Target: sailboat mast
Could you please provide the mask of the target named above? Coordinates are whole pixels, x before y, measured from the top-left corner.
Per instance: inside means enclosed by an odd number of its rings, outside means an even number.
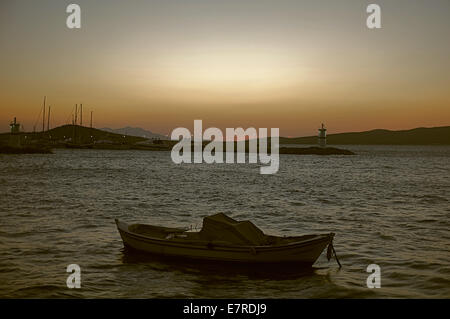
[[[42,132],[46,131],[45,130],[45,112],[46,100],[46,96],[44,96],[43,112],[42,128]]]
[[[50,117],[51,107],[49,104],[48,111],[47,128],[47,131],[49,131],[50,127],[49,125],[50,121]]]

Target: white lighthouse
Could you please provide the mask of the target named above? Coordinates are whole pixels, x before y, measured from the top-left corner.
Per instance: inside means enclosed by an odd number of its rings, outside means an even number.
[[[323,122],[321,128],[318,129],[318,141],[319,147],[325,148],[326,146],[326,127],[325,129]]]

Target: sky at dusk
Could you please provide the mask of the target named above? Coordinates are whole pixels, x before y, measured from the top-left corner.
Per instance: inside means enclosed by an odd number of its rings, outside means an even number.
[[[52,127],[71,122],[71,114],[76,103],[83,103],[85,115],[94,110],[94,127],[113,127],[136,126],[167,135],[177,126],[192,128],[194,119],[202,119],[204,127],[279,127],[282,136],[315,135],[321,123],[325,123],[330,133],[367,130],[376,128],[399,129],[450,125],[450,0],[424,0],[368,1],[235,0],[83,1],[42,1],[2,0],[0,4],[0,98],[0,131],[8,131],[10,121],[15,117],[30,131],[41,126],[38,116],[42,108],[44,94],[52,108]],[[382,7],[382,29],[371,30],[366,27],[366,6],[375,2]],[[66,24],[66,6],[75,2],[81,6],[81,29],[67,29]]]

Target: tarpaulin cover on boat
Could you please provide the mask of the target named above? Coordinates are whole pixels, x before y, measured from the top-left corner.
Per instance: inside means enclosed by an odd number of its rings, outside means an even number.
[[[266,238],[263,232],[250,221],[237,221],[229,217],[222,213],[219,213],[214,215],[205,217],[203,220],[203,227],[199,234],[203,240],[214,241],[222,241],[234,244],[255,245],[264,245],[266,242]]]

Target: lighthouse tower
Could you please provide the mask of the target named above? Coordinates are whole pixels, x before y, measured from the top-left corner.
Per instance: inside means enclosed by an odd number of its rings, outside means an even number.
[[[323,122],[321,128],[318,129],[318,141],[319,147],[325,148],[326,146],[326,127],[325,129]]]
[[[16,134],[20,133],[20,125],[21,124],[17,123],[16,118],[14,118],[14,121],[10,123],[11,133],[12,134]]]
[[[20,125],[16,120],[16,118],[15,117],[13,122],[10,122],[11,133],[9,137],[9,145],[12,147],[19,147],[21,146],[21,142]]]

